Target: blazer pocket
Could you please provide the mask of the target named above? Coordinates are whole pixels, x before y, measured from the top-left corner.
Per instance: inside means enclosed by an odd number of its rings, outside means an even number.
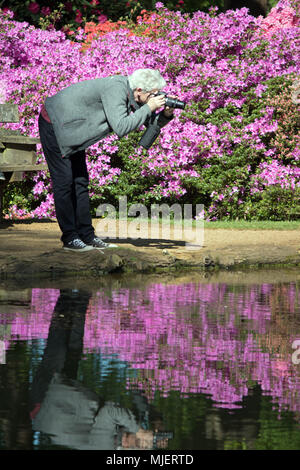
[[[86,120],[84,119],[75,119],[77,120],[68,121],[63,123],[62,126],[64,128],[72,128],[77,127],[83,124]]]

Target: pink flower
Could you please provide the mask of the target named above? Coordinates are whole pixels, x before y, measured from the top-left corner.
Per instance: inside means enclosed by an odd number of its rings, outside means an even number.
[[[32,14],[37,14],[39,12],[40,8],[39,4],[35,2],[29,4],[28,9]]]
[[[11,10],[10,11],[8,7],[3,7],[2,11],[4,14],[9,13],[11,14],[11,17],[13,17],[13,12]]]
[[[45,16],[46,16],[50,15],[51,11],[50,7],[46,7],[44,5],[41,9],[41,13]]]
[[[276,7],[272,8],[272,9],[268,16],[262,20],[261,27],[267,37],[272,36],[276,31],[281,29],[293,27],[299,25],[299,18],[297,18],[295,11],[291,7],[285,6],[284,8],[280,7],[280,8]]]
[[[97,17],[99,18],[97,18],[99,23],[101,24],[106,22],[107,20],[107,16],[103,14],[102,14]]]
[[[76,15],[75,20],[77,23],[81,23],[83,21],[82,18],[82,12],[81,14],[80,10],[76,10]]]

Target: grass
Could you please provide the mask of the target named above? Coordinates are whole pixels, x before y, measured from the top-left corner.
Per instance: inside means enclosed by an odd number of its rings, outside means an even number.
[[[237,220],[227,221],[204,222],[204,229],[217,229],[240,230],[300,230],[300,221],[254,221]]]
[[[200,224],[203,223],[204,229],[213,229],[236,230],[300,230],[300,221],[271,221],[267,220],[263,221],[259,220],[248,221],[244,220],[226,220],[222,221],[205,222],[199,222]],[[148,219],[136,217],[128,217],[128,222],[134,222],[150,223],[152,219],[148,218]],[[189,227],[196,227],[196,220],[185,220],[186,226]],[[159,222],[161,224],[167,224],[169,223],[167,219],[161,219],[160,217]],[[180,222],[171,220],[171,226],[180,224]],[[116,216],[117,221],[119,216]]]
[[[256,220],[251,221],[241,220],[219,220],[221,221],[206,222],[206,221],[198,223],[203,223],[204,229],[242,230],[300,230],[300,221],[270,221],[268,220],[264,221]],[[47,219],[5,220],[4,219],[0,222],[4,225],[22,224],[41,223],[50,223],[57,222],[53,219]],[[128,222],[134,222],[150,223],[152,219],[148,218],[148,219],[137,217],[127,217]],[[196,227],[196,220],[185,220],[186,227]],[[167,219],[160,218],[159,221],[160,225],[169,223]],[[171,226],[179,224],[181,222],[170,220]],[[120,220],[117,213],[116,215],[116,221]],[[99,218],[94,218],[94,222],[99,221]]]

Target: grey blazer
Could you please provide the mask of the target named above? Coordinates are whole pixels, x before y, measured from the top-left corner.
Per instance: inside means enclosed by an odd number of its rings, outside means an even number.
[[[45,107],[52,123],[57,141],[63,157],[67,157],[94,144],[112,132],[116,133],[120,138],[144,124],[156,122],[161,128],[172,119],[166,117],[161,113],[157,114],[153,113],[147,104],[140,106],[134,99],[133,93],[129,86],[128,77],[119,75],[109,77],[82,81],[71,85],[63,89],[53,96],[46,98]]]

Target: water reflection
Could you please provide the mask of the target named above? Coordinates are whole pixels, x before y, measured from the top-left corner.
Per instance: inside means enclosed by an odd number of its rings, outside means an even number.
[[[111,401],[105,401],[90,389],[77,380],[79,364],[83,350],[84,327],[87,308],[93,293],[80,290],[61,290],[52,317],[48,335],[47,344],[40,364],[32,382],[30,416],[33,422],[33,430],[42,432],[50,436],[53,443],[57,445],[84,450],[106,450],[120,448],[153,448],[155,435],[155,445],[164,445],[161,439],[157,439],[158,434],[143,427],[147,409],[147,400],[137,391],[134,396],[134,401],[140,413],[139,421],[130,409],[122,407],[119,403]]]
[[[40,304],[41,295],[45,298],[45,292],[33,291],[32,302],[32,312],[43,310],[47,318],[37,318],[28,324],[28,318],[16,315],[11,324],[11,335],[28,339],[37,335],[37,321],[42,320],[41,329],[44,337],[48,330],[46,346],[33,377],[28,396],[29,408],[29,415],[31,419],[33,432],[37,431],[49,437],[52,444],[69,448],[94,450],[124,448],[163,448],[167,445],[168,435],[147,429],[149,411],[150,407],[145,397],[138,391],[132,392],[132,400],[136,410],[136,415],[128,408],[123,407],[117,402],[106,400],[77,380],[83,349],[84,328],[87,309],[92,293],[87,291],[71,289],[57,291],[57,299],[48,329],[45,322],[49,322],[48,308],[44,309]],[[48,291],[50,301],[52,305],[56,294],[52,291]],[[49,308],[49,300],[44,299]]]
[[[155,446],[178,450],[210,448],[300,448],[300,379],[300,366],[292,362],[293,341],[300,338],[300,298],[298,282],[253,284],[198,283],[152,283],[143,288],[121,287],[109,289],[32,289],[30,301],[21,306],[7,300],[0,303],[0,319],[2,335],[6,350],[6,364],[0,367],[0,448],[53,448],[57,446],[80,449],[151,448]]]

